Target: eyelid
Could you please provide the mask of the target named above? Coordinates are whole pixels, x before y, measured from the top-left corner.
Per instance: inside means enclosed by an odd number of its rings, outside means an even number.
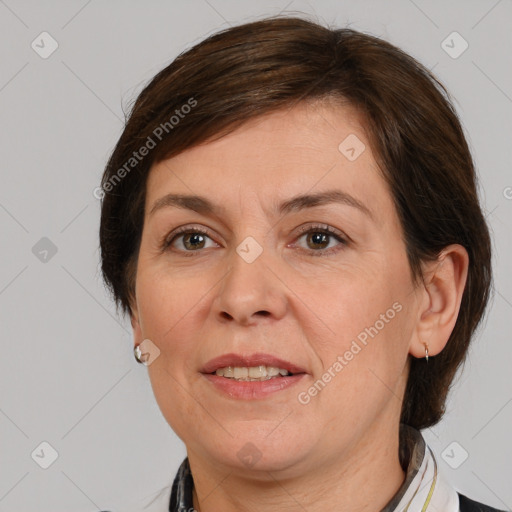
[[[304,251],[315,256],[329,255],[338,251],[352,243],[352,239],[344,233],[337,229],[329,225],[321,223],[309,223],[298,228],[299,232],[292,245],[294,245],[299,238],[306,234],[317,232],[322,232],[337,239],[341,247],[333,247],[317,251],[310,249],[298,248]]]
[[[344,233],[331,226],[327,224],[319,223],[310,223],[301,226],[298,228],[299,234],[313,230],[317,229],[320,231],[326,231],[332,234],[334,234],[342,238],[348,238]]]
[[[194,225],[185,225],[177,228],[164,236],[159,244],[159,246],[162,251],[166,251],[178,236],[191,232],[197,232],[207,236],[216,243],[213,236],[211,231],[209,229],[202,226]],[[195,251],[186,251],[191,253]],[[183,252],[182,250],[177,252]]]

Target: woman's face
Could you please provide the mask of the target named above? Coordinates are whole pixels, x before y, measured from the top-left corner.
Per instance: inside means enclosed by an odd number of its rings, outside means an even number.
[[[297,473],[356,453],[356,447],[372,447],[397,432],[402,399],[408,371],[407,359],[418,313],[418,295],[412,284],[401,229],[388,187],[379,172],[356,112],[352,108],[318,103],[304,103],[252,120],[224,138],[190,149],[153,167],[148,178],[144,226],[136,277],[136,305],[133,318],[135,344],[147,338],[161,351],[148,368],[154,394],[165,419],[186,445],[189,457],[237,471],[284,470]],[[224,376],[207,375],[220,366],[255,367],[250,375],[259,375],[258,365],[291,369],[292,377],[279,376],[263,381],[236,381],[228,375],[247,375],[242,368]],[[201,197],[182,201],[162,200],[169,194]],[[208,366],[209,361],[224,355],[228,357]]]

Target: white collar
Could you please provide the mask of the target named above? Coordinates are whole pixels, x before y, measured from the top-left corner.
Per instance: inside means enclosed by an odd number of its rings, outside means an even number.
[[[459,512],[459,499],[456,491],[439,471],[437,460],[433,452],[425,442],[421,432],[404,424],[400,424],[400,455],[406,462],[406,476],[405,481],[392,499],[381,512]]]

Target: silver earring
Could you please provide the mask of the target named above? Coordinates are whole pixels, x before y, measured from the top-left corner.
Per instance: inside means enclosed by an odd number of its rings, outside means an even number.
[[[134,348],[134,356],[137,362],[144,365],[147,360],[147,354],[145,354],[143,355],[139,345],[136,345]]]
[[[428,344],[426,343],[424,343],[425,347],[425,357],[427,364],[428,362],[428,357],[429,359],[428,350]]]
[[[134,355],[137,362],[142,364],[148,366],[154,362],[160,355],[160,351],[156,344],[149,339],[144,339],[141,343],[137,344],[134,348]]]

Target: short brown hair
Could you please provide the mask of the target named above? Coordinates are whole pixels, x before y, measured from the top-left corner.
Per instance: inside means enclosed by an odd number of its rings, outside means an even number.
[[[154,77],[137,98],[127,119],[124,130],[108,162],[102,180],[103,196],[101,213],[100,242],[103,276],[119,307],[129,314],[134,299],[136,268],[144,219],[146,181],[152,165],[205,141],[231,132],[250,118],[291,106],[297,102],[329,97],[352,105],[362,114],[368,138],[380,169],[390,187],[401,224],[412,276],[416,281],[421,279],[421,262],[435,259],[445,246],[456,243],[465,247],[469,255],[468,276],[457,321],[446,347],[426,364],[424,359],[412,358],[400,421],[419,429],[435,425],[444,414],[446,397],[457,369],[464,360],[472,336],[484,313],[491,287],[491,245],[488,228],[479,204],[473,161],[459,120],[446,89],[427,69],[406,53],[382,39],[347,28],[330,29],[303,18],[277,16],[227,29],[211,36],[182,54]],[[135,159],[134,154],[151,140],[153,148]]]

